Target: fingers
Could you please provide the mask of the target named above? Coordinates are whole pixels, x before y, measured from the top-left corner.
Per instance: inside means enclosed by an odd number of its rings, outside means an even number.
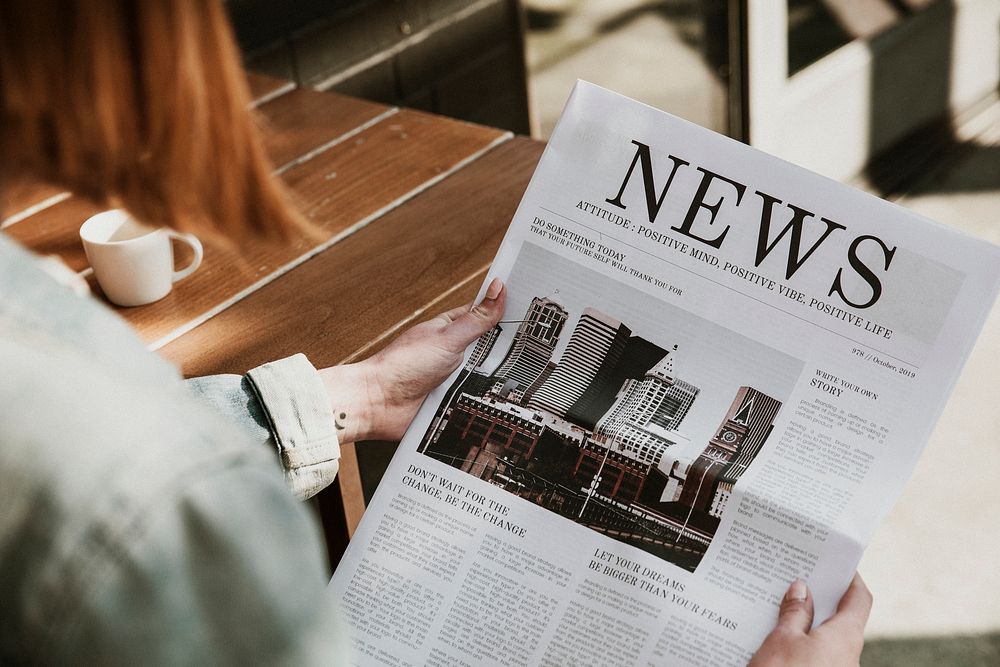
[[[446,323],[450,323],[464,314],[470,311],[474,306],[474,301],[466,304],[462,305],[440,314],[437,317],[444,320]]]
[[[479,304],[470,308],[466,306],[460,309],[455,309],[444,314],[451,320],[443,332],[455,350],[462,350],[498,323],[503,313],[506,297],[505,285],[495,277],[487,289],[483,301]]]
[[[776,630],[783,630],[787,632],[806,633],[810,630],[813,620],[814,610],[812,596],[805,582],[801,580],[797,580],[790,585],[781,603]]]
[[[856,573],[851,583],[838,605],[838,613],[843,613],[857,617],[861,619],[863,623],[867,621],[869,615],[873,604],[873,596],[858,572]]]
[[[498,278],[494,278],[490,283],[484,296],[484,301],[492,301],[497,299],[504,287],[502,281]]]
[[[837,612],[823,625],[840,625],[849,626],[858,631],[863,632],[872,608],[873,596],[859,574],[856,573],[851,583],[839,602]]]
[[[475,306],[474,301],[460,306],[459,306],[438,315],[437,318],[443,319],[447,324],[457,319],[462,315],[472,310]],[[495,299],[503,287],[502,283],[498,278],[494,278],[491,282],[484,297],[484,301]]]

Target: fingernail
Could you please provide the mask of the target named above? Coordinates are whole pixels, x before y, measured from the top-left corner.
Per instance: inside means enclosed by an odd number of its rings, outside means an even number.
[[[786,595],[786,601],[805,601],[808,596],[808,591],[806,583],[802,579],[797,579],[790,586]]]
[[[484,300],[493,300],[497,298],[502,290],[503,284],[499,278],[494,278],[489,285],[485,295]]]

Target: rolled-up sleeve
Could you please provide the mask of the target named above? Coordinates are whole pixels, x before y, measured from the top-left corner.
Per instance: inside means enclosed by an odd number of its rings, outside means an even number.
[[[302,353],[254,368],[245,375],[218,375],[193,378],[186,382],[195,395],[239,423],[254,436],[274,448],[284,470],[286,481],[297,498],[307,499],[332,483],[339,469],[340,449],[333,416],[327,393],[318,372]]]

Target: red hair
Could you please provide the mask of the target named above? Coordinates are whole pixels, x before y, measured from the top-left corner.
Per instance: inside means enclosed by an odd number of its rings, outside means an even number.
[[[285,236],[303,224],[273,173],[250,110],[248,88],[225,11],[217,0],[3,0],[0,4],[0,183],[14,177],[29,177],[61,185],[100,203],[124,207],[142,221],[238,239],[244,234]]]

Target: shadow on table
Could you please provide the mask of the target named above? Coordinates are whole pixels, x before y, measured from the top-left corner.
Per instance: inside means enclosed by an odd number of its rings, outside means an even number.
[[[866,643],[860,662],[862,667],[897,667],[903,665],[907,667],[938,667],[944,665],[952,667],[994,667],[1000,664],[1000,631],[986,634],[943,637],[890,639],[871,640]]]
[[[358,465],[362,483],[365,505],[369,504],[374,493],[398,446],[398,442],[374,441],[359,443],[356,449],[358,461]]]

